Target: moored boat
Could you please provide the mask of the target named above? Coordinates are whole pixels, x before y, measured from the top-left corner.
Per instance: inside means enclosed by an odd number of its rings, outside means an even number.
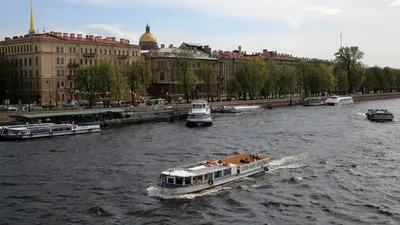
[[[234,108],[238,111],[242,112],[247,111],[251,111],[258,110],[262,109],[262,107],[258,105],[253,106],[243,105],[241,106],[231,106]]]
[[[243,154],[221,160],[209,161],[205,161],[166,170],[161,173],[158,184],[161,188],[161,193],[168,195],[178,195],[183,194],[196,193],[222,185],[231,182],[236,181],[242,178],[254,175],[268,170],[267,164],[269,160],[269,156],[260,156],[258,154]]]
[[[354,102],[353,98],[349,96],[340,96],[334,95],[327,99],[323,102],[321,102],[329,106],[333,106],[344,105],[353,104]]]
[[[41,124],[32,124],[9,126],[5,126],[0,129],[0,137],[3,139],[28,139],[49,137],[56,136],[81,134],[95,132],[100,132],[100,125],[86,125],[82,126],[74,124],[62,124],[46,123]]]
[[[375,121],[391,121],[394,119],[394,115],[392,113],[385,109],[369,109],[367,113],[366,114],[368,120]]]
[[[190,111],[189,109],[188,115],[186,121],[186,126],[190,127],[207,126],[211,126],[213,121],[211,114],[211,110],[209,106],[206,101],[202,100],[198,100],[196,101],[192,101]]]
[[[234,107],[232,106],[222,106],[220,107],[213,107],[211,110],[212,113],[239,113],[241,112]]]

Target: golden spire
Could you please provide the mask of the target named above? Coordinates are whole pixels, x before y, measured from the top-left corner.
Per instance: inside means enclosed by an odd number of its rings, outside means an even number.
[[[30,9],[30,25],[29,34],[31,34],[31,35],[35,34],[34,23],[34,15],[32,3],[32,0],[31,0]]]

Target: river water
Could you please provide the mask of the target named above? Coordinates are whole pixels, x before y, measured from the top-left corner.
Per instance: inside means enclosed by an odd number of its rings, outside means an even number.
[[[199,129],[186,128],[183,122],[135,125],[103,130],[102,133],[18,142],[0,142],[0,224],[131,224],[135,225],[152,224],[277,224],[400,224],[400,154],[399,149],[400,99],[363,102],[342,107],[293,107],[244,113],[239,115],[216,115],[213,126]],[[186,195],[175,198],[160,195],[156,183],[161,171],[174,166],[209,159],[217,159],[248,152],[257,152],[271,157],[270,171],[266,173],[196,195]],[[396,121],[387,123],[376,123],[366,120],[365,113],[368,108],[386,108],[395,114]]]

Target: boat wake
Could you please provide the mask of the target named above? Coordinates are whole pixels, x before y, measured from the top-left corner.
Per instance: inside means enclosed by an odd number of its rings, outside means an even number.
[[[167,195],[163,193],[160,187],[156,187],[152,186],[146,189],[149,197],[154,197],[164,199],[192,199],[196,197],[199,197],[207,195],[215,195],[219,193],[219,192],[223,190],[228,190],[233,188],[231,187],[223,187],[225,186],[218,187],[200,192],[201,193],[191,194],[171,195]]]
[[[221,191],[234,189],[237,185],[230,185],[226,184],[228,185],[216,187],[212,189],[206,190],[199,193],[191,194],[172,195],[168,195],[162,192],[162,188],[155,186],[148,187],[146,191],[147,191],[149,197],[154,197],[164,199],[192,199],[198,197],[209,195],[215,195],[220,193]],[[266,173],[272,173],[275,171],[287,169],[294,169],[308,166],[304,163],[306,160],[308,154],[298,154],[300,155],[288,156],[275,160],[273,160],[268,164],[269,172]],[[257,182],[256,178],[252,177],[245,177],[239,181],[235,182],[236,184],[246,190],[250,188],[257,188],[265,185],[265,183],[261,183]]]
[[[303,162],[306,162],[307,154],[305,153],[303,154],[302,154],[291,156],[287,156],[280,159],[274,160],[273,160],[268,164],[269,172],[267,173],[270,173],[278,170],[287,169],[294,169],[308,166]]]

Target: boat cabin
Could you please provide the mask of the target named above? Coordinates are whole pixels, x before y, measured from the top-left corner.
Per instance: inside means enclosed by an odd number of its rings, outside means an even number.
[[[207,105],[207,101],[199,100],[195,101],[192,101],[191,105],[192,109],[203,109],[207,108],[208,104]]]

